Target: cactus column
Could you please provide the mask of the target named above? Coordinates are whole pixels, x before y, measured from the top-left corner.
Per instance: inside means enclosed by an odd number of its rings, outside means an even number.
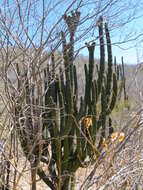
[[[48,174],[39,166],[37,170],[37,173],[42,180],[53,190],[70,190],[74,188],[74,183],[75,173],[79,167],[87,167],[88,162],[94,163],[98,158],[102,149],[102,141],[106,134],[106,131],[109,131],[109,134],[113,132],[111,117],[109,117],[110,129],[106,122],[107,118],[111,113],[116,103],[117,91],[117,71],[114,72],[112,66],[112,54],[110,37],[107,22],[105,25],[105,30],[107,45],[108,58],[107,69],[105,69],[105,57],[104,32],[103,20],[101,16],[99,19],[99,23],[98,27],[99,31],[100,51],[100,62],[95,78],[95,66],[94,57],[95,43],[90,44],[86,43],[89,53],[89,63],[84,65],[85,73],[85,90],[84,94],[80,99],[80,103],[78,106],[78,82],[76,70],[76,67],[73,62],[74,54],[74,35],[78,25],[80,16],[80,13],[76,12],[70,17],[65,16],[65,20],[67,24],[70,36],[70,41],[67,45],[65,33],[62,31],[62,42],[63,50],[62,50],[64,66],[64,73],[61,67],[57,75],[54,70],[54,56],[52,53],[52,62],[53,66],[51,72],[48,65],[44,73],[45,76],[44,81],[45,86],[44,90],[45,90],[44,97],[45,109],[39,117],[41,118],[41,122],[39,125],[39,132],[42,132],[41,139],[42,137],[42,153],[38,142],[31,153],[35,156],[35,160],[41,161],[48,165]],[[26,127],[19,127],[22,135],[21,144],[27,158],[30,148],[26,140],[28,135],[25,131]],[[97,133],[101,130],[100,142],[97,145],[96,137]],[[31,119],[31,128],[36,129],[36,124],[32,122],[32,115],[28,115]],[[30,95],[30,89],[27,83],[26,92]],[[35,141],[34,137],[30,135],[31,142]],[[48,152],[48,146],[51,146],[51,153]],[[22,122],[21,125],[26,126]],[[52,83],[50,80],[52,76]],[[95,147],[99,147],[96,150]],[[87,162],[87,157],[89,161]]]

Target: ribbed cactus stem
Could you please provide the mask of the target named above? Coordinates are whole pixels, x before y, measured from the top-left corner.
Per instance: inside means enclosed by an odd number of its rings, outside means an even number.
[[[99,72],[98,79],[98,98],[99,96],[102,88],[103,76],[105,68],[105,53],[104,44],[104,40],[103,25],[103,18],[101,17],[100,16],[98,24],[99,32],[100,48],[100,66],[99,70],[98,74]]]
[[[107,111],[107,115],[109,115],[111,113],[115,106],[117,98],[117,91],[118,93],[117,88],[118,90],[117,84],[117,80],[115,72],[113,75],[113,87],[111,101],[110,105]]]
[[[126,81],[124,67],[124,63],[123,56],[121,59],[122,65],[123,79],[124,83],[123,81],[124,94],[124,99],[127,100],[126,86]]]
[[[93,79],[94,67],[94,55],[95,43],[89,44],[86,43],[87,49],[88,47],[89,55],[89,65],[88,74],[87,79],[88,77],[88,82],[87,87],[86,85],[88,95],[87,96],[87,103],[89,108],[88,113],[91,114],[92,112],[91,104],[92,102],[91,103],[92,99],[92,83]]]
[[[117,67],[116,56],[114,56],[114,70],[116,74],[117,72]]]
[[[107,45],[108,59],[108,65],[107,80],[106,91],[107,99],[107,103],[109,102],[110,98],[111,88],[111,86],[112,82],[111,84],[112,76],[112,52],[111,43],[110,36],[107,23],[105,23],[105,29],[106,37]]]

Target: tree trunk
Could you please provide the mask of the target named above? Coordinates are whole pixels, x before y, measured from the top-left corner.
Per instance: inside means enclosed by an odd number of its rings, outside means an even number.
[[[33,163],[31,165],[31,172],[32,186],[32,190],[36,190],[36,165],[37,164]]]

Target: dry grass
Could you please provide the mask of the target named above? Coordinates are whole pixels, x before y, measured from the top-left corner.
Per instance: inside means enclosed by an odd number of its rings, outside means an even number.
[[[90,164],[86,169],[81,168],[77,170],[75,184],[75,189],[79,189],[83,190],[87,189],[90,190],[95,189],[100,190],[105,189],[110,190],[121,189],[119,190],[126,189],[137,189],[141,190],[143,186],[143,177],[142,173],[143,167],[143,124],[138,123],[141,118],[137,115],[131,116],[131,121],[127,123],[122,130],[126,134],[124,139],[120,144],[118,141],[113,143],[109,142],[105,147],[102,152],[97,165],[96,164],[92,166]],[[27,162],[19,146],[19,153],[17,165],[16,164],[17,178],[21,176],[18,184],[16,190],[26,190],[30,188],[31,184],[30,167],[29,162]],[[10,160],[11,164],[11,168],[10,172],[11,172],[10,176],[11,186],[13,186],[14,171],[15,162],[12,156]],[[37,177],[37,190],[48,190],[48,187]],[[43,167],[45,171],[48,171],[48,167],[40,164],[40,167]],[[88,179],[90,175],[90,180]]]

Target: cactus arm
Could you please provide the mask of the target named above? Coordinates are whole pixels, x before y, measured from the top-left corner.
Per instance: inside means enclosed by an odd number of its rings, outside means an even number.
[[[86,74],[88,79],[87,82],[88,82],[86,86],[87,86],[87,93],[88,93],[87,95],[88,99],[87,97],[88,110],[88,114],[92,114],[92,107],[91,102],[92,104],[91,100],[92,102],[92,96],[91,98],[92,94],[92,83],[93,79],[94,65],[94,55],[95,43],[90,44],[92,45],[86,43],[89,53],[89,64],[88,75]]]
[[[74,96],[75,94],[77,100],[78,97],[78,85],[77,80],[78,82],[77,77],[76,66],[74,65],[73,69],[74,83]]]
[[[117,78],[115,72],[113,75],[113,88],[111,102],[109,107],[107,111],[107,115],[109,115],[112,111],[113,110],[116,103],[117,95]]]
[[[99,19],[99,26],[98,24],[99,32],[100,48],[100,66],[98,76],[98,82],[97,80],[98,86],[98,98],[101,92],[103,79],[103,78],[105,67],[105,53],[104,44],[104,40],[103,25],[103,19],[101,16]]]
[[[106,113],[107,107],[106,94],[105,89],[106,88],[102,87],[101,102],[101,118],[102,130],[102,134],[101,132],[103,138],[104,136],[105,138],[106,124]]]
[[[110,36],[107,23],[105,23],[105,29],[106,37],[107,45],[108,59],[108,64],[107,79],[106,91],[107,103],[108,103],[110,99],[111,88],[112,80],[112,52],[111,43]]]
[[[84,114],[86,114],[88,104],[89,100],[88,91],[89,93],[89,81],[88,77],[89,75],[87,66],[85,63],[84,67],[85,73],[85,89],[84,102]]]
[[[116,56],[114,56],[114,70],[116,74],[117,72],[117,65]]]
[[[127,98],[126,87],[126,81],[124,67],[124,61],[122,56],[121,60],[122,64],[123,77],[123,81],[124,95],[124,99],[126,102]]]

